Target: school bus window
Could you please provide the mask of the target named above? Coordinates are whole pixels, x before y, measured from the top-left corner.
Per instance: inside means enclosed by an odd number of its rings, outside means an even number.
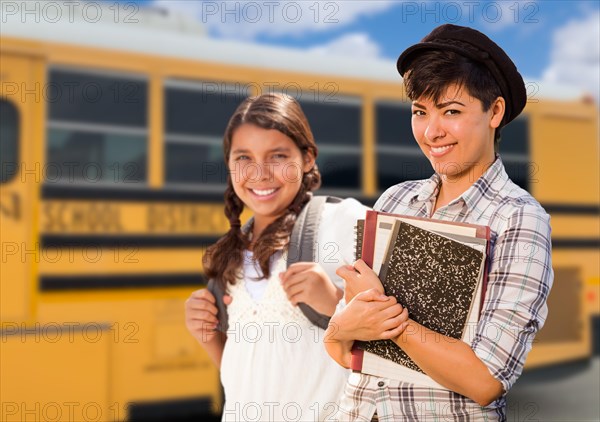
[[[401,146],[418,147],[412,133],[411,121],[412,115],[410,106],[407,104],[387,103],[381,102],[376,104],[375,109],[377,141],[378,145],[388,145],[397,147]]]
[[[324,189],[335,189],[359,190],[361,186],[361,174],[362,170],[361,161],[362,107],[361,99],[350,97],[341,97],[331,98],[324,97],[317,99],[298,99],[307,118],[319,149],[319,155],[317,161],[322,177]]]
[[[325,189],[346,189],[355,190],[360,188],[361,166],[361,160],[360,155],[352,153],[347,153],[346,148],[342,147],[327,147],[319,144],[319,154],[317,160],[317,164],[322,177],[322,184]]]
[[[54,69],[49,72],[47,159],[46,183],[113,183],[122,185],[132,183],[145,183],[147,179],[147,157],[148,119],[147,115],[148,101],[148,83],[142,77],[100,74],[88,71]]]
[[[412,134],[411,121],[411,109],[407,103],[380,101],[375,104],[375,115],[377,147],[377,182],[380,190],[393,185],[409,180],[429,178],[433,173],[431,165],[421,152]]]
[[[500,151],[503,153],[518,154],[525,157],[529,157],[529,137],[528,133],[529,129],[529,120],[527,116],[523,115],[517,118],[504,127],[501,132]]]
[[[168,81],[165,95],[166,105],[165,111],[166,131],[169,136],[183,134],[187,135],[214,136],[221,140],[229,119],[237,107],[246,96],[246,91],[236,86],[228,86],[222,83],[212,82],[196,82]]]
[[[135,78],[128,76],[110,76],[92,73],[87,73],[58,69],[50,70],[48,93],[50,121],[104,124],[114,126],[124,126],[134,128],[146,128],[147,124],[148,92],[147,82],[140,78]]]
[[[147,152],[145,136],[125,135],[117,133],[106,133],[80,130],[55,128],[49,131],[48,140],[46,182],[94,182],[117,183],[137,183],[144,182],[147,177]]]
[[[300,99],[299,101],[307,118],[318,146],[329,144],[360,147],[361,131],[362,126],[361,109],[361,104],[359,100],[351,98],[336,98],[335,102],[331,99],[324,98],[317,102]]]
[[[15,106],[6,100],[0,99],[0,163],[1,167],[0,178],[0,183],[4,183],[10,181],[16,174],[18,170],[18,145],[19,127],[18,112]]]
[[[217,145],[197,145],[173,142],[166,145],[167,162],[166,175],[167,182],[176,183],[199,183],[222,184],[226,183],[227,171],[223,157],[223,153],[221,143]]]
[[[499,150],[508,175],[515,183],[524,189],[528,190],[530,186],[530,179],[531,173],[535,170],[533,166],[530,162],[529,139],[529,119],[525,114],[510,123],[502,129]]]
[[[227,173],[222,154],[222,138],[229,119],[243,99],[247,96],[247,92],[238,85],[229,85],[219,82],[166,81],[165,86],[165,168],[166,182],[173,184],[222,184],[226,182]]]
[[[399,183],[410,180],[416,180],[429,178],[433,174],[433,170],[431,164],[423,155],[419,150],[419,155],[404,153],[378,153],[377,159],[378,169],[377,175],[378,185],[381,190]]]

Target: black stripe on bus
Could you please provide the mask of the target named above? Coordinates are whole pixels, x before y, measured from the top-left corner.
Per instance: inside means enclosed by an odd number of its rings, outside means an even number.
[[[208,397],[199,396],[191,398],[146,402],[129,402],[127,409],[127,419],[133,422],[142,421],[148,422],[153,421],[178,420],[186,421],[197,420],[202,420],[215,421],[220,420],[216,415],[211,415],[213,407],[212,400]]]
[[[129,188],[100,187],[96,186],[70,186],[46,184],[42,186],[42,200],[93,200],[147,202],[204,202],[223,203],[224,199],[224,190],[221,192],[215,192],[205,191],[201,192],[179,191],[171,189]],[[368,206],[373,206],[377,198],[352,194],[351,197]],[[346,195],[339,195],[333,190],[329,190],[325,192],[316,192],[317,195],[331,195],[335,196],[346,197]]]
[[[598,216],[600,213],[600,206],[592,205],[563,204],[549,203],[542,204],[542,205],[546,212],[550,214],[566,214],[585,215],[589,215]]]
[[[189,287],[201,287],[207,284],[206,277],[202,274],[146,274],[124,275],[86,275],[64,276],[40,276],[40,291],[55,291],[88,290],[113,289],[127,289]]]
[[[77,248],[90,247],[106,247],[110,248],[125,247],[154,248],[207,247],[215,243],[221,237],[217,236],[172,235],[141,235],[137,236],[117,235],[41,235],[41,248],[50,248],[73,247]]]
[[[552,239],[552,247],[555,248],[591,249],[595,249],[600,248],[600,239],[582,238],[559,238],[557,239]]]

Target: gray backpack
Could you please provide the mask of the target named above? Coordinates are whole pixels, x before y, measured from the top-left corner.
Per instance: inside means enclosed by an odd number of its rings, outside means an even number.
[[[298,217],[293,229],[288,248],[287,267],[296,262],[315,262],[315,247],[323,204],[327,203],[338,203],[342,200],[336,197],[328,196],[314,196],[303,208]],[[212,278],[208,284],[207,288],[215,297],[218,310],[218,316],[219,322],[217,328],[220,331],[226,333],[228,328],[228,322],[227,307],[223,302],[223,296],[226,294],[223,288]],[[305,303],[299,303],[298,306],[306,317],[314,324],[323,329],[327,328],[330,319],[331,318],[318,312]],[[245,227],[249,227],[249,222]]]

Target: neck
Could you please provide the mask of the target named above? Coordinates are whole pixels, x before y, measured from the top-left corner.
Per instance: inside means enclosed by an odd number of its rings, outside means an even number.
[[[466,191],[472,186],[473,182],[467,179],[453,179],[442,175],[440,187],[437,198],[437,203],[444,202],[438,206],[443,206],[445,205],[454,199],[458,197]]]
[[[435,205],[433,212],[449,203],[453,200],[461,196],[465,192],[487,171],[494,161],[491,161],[489,164],[473,167],[469,173],[465,175],[461,175],[454,177],[446,175],[440,175],[441,179],[441,182]]]
[[[274,220],[269,221],[269,220],[262,218],[256,218],[256,216],[255,215],[253,222],[252,229],[251,227],[253,241],[255,241],[262,233]]]

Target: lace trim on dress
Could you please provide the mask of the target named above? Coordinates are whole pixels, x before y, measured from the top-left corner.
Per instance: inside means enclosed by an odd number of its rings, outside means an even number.
[[[271,274],[267,281],[267,286],[262,298],[258,300],[254,300],[250,295],[246,287],[246,283],[252,283],[243,274],[240,280],[235,284],[229,286],[229,293],[232,297],[232,303],[228,306],[229,325],[251,323],[269,323],[278,322],[282,323],[295,322],[301,324],[310,323],[298,307],[292,305],[289,301],[280,281],[279,274],[286,270],[287,256],[287,251],[282,253],[280,257],[273,262],[271,268]]]

